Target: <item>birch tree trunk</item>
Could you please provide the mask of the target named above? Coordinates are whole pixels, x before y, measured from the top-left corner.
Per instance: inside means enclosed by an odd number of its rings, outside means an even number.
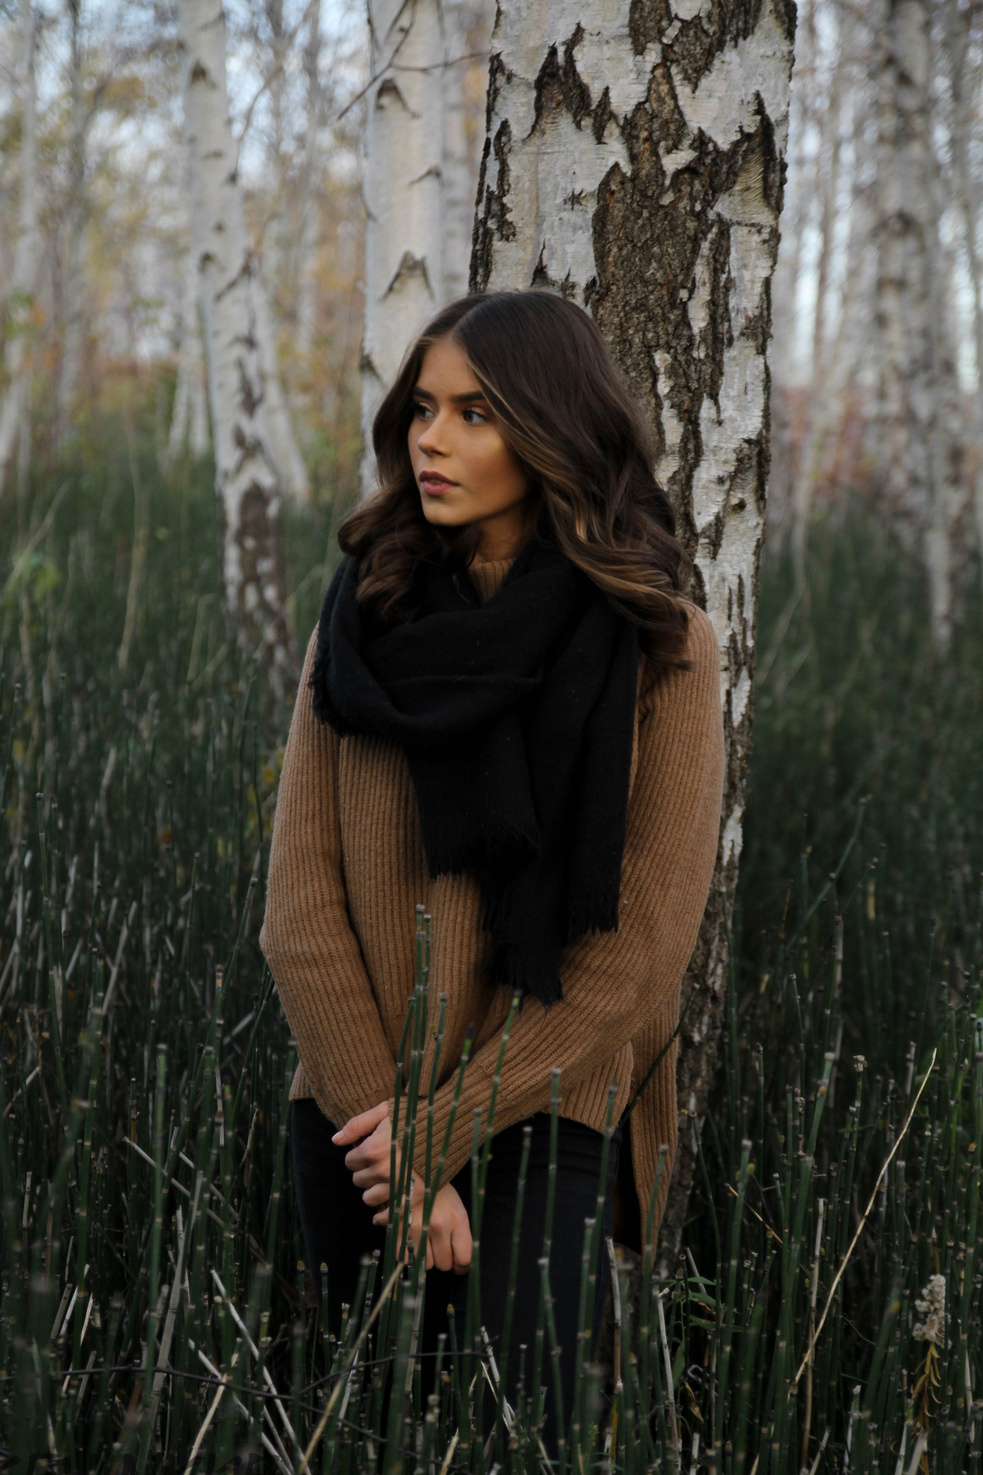
[[[790,0],[675,0],[674,12],[657,0],[597,0],[587,13],[500,1],[491,54],[488,121],[472,265],[474,289],[539,286],[562,292],[590,309],[652,426],[661,478],[672,497],[694,565],[692,597],[707,608],[719,637],[727,751],[727,781],[717,870],[708,911],[685,988],[692,996],[682,1033],[678,1083],[683,1126],[663,1229],[664,1260],[675,1260],[695,1159],[694,1136],[714,1073],[727,970],[726,927],[737,877],[751,723],[756,594],[769,453],[769,289],[777,252],[795,12]]]
[[[193,247],[189,250],[184,269],[185,278],[182,304],[177,378],[166,452],[167,461],[174,462],[188,447],[196,459],[208,451],[209,439],[201,341],[201,329],[198,299],[198,268]]]
[[[225,21],[221,0],[181,0],[180,21],[185,73],[185,101],[192,176],[192,234],[200,275],[218,496],[223,518],[223,572],[227,605],[244,648],[263,657],[273,698],[284,696],[292,681],[293,646],[287,610],[280,531],[281,492],[275,471],[265,411],[265,385],[256,330],[253,282],[255,263],[245,228],[226,90]]]
[[[468,94],[471,46],[480,51],[487,48],[490,28],[490,7],[463,0],[446,0],[443,9],[445,33],[445,64],[440,83],[443,93],[444,131],[442,174],[443,198],[443,218],[441,302],[451,301],[467,292],[474,217],[474,203],[478,169],[478,150],[475,146],[471,99]]]
[[[980,208],[979,190],[969,160],[969,130],[970,108],[975,101],[972,82],[979,83],[979,71],[967,87],[967,56],[970,46],[970,26],[972,11],[962,12],[957,0],[947,0],[946,44],[949,54],[952,112],[951,135],[953,179],[956,206],[962,221],[967,265],[972,297],[972,321],[976,379],[972,400],[972,430],[978,458],[975,473],[974,504],[978,552],[983,556],[983,276],[978,239]]]
[[[265,388],[265,408],[269,437],[269,446],[278,480],[286,495],[299,502],[310,497],[310,485],[306,466],[294,430],[282,382],[276,340],[276,331],[266,289],[258,265],[254,262],[251,280],[253,300],[253,326],[258,342],[260,362]]]
[[[799,587],[804,581],[806,541],[814,488],[823,468],[829,412],[829,378],[826,354],[831,260],[839,201],[842,134],[841,123],[843,98],[851,79],[856,35],[856,13],[847,6],[840,16],[837,50],[828,103],[822,123],[817,170],[817,190],[819,198],[819,242],[812,327],[810,363],[810,389],[800,462],[792,491],[791,539]]]
[[[70,133],[68,155],[68,191],[65,218],[65,241],[62,309],[64,325],[57,388],[58,428],[57,437],[60,441],[68,433],[71,413],[79,392],[85,325],[83,251],[86,207],[85,190],[85,166],[86,138],[89,122],[83,90],[83,56],[81,0],[68,0],[70,23]]]
[[[296,278],[296,348],[302,362],[307,360],[313,348],[316,304],[314,261],[318,238],[318,203],[315,189],[318,134],[321,120],[322,102],[319,69],[321,38],[321,15],[320,0],[312,0],[304,58],[307,89],[307,106],[304,141],[300,229],[298,233],[299,249]]]
[[[365,319],[362,360],[363,489],[367,492],[375,485],[371,432],[373,417],[409,343],[439,304],[441,279],[443,94],[441,64],[444,53],[442,18],[438,0],[368,0],[371,84],[366,99],[364,190],[366,209]]]
[[[37,21],[32,0],[21,0],[21,42],[19,59],[21,127],[18,232],[11,282],[12,303],[4,344],[4,378],[7,386],[0,409],[0,497],[4,493],[7,476],[19,443],[26,464],[30,431],[30,408],[27,343],[32,297],[36,282],[39,257],[36,140],[36,81],[35,60]]]
[[[945,274],[939,234],[940,199],[932,133],[931,74],[931,0],[884,0],[878,98],[878,183],[879,187],[877,321],[880,374],[877,413],[878,472],[884,496],[909,544],[923,551],[929,579],[933,634],[940,649],[948,644],[951,627],[952,534],[958,506],[958,446],[953,437],[954,364],[945,337],[945,315],[941,289]]]

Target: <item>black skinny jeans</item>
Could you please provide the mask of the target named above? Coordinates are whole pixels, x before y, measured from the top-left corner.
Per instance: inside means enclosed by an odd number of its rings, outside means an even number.
[[[320,1265],[327,1265],[328,1322],[335,1333],[339,1329],[342,1304],[354,1302],[363,1254],[384,1248],[386,1230],[372,1224],[373,1210],[366,1206],[343,1160],[349,1150],[330,1141],[335,1130],[311,1098],[292,1103],[291,1138],[294,1178],[307,1256],[316,1283]],[[595,1218],[603,1147],[603,1135],[575,1121],[560,1118],[549,1278],[558,1344],[564,1423],[568,1425],[573,1402],[577,1347],[577,1332],[585,1218]],[[501,1342],[506,1306],[524,1122],[494,1135],[489,1164],[480,1239],[480,1316],[501,1369]],[[538,1113],[529,1119],[532,1130],[506,1375],[506,1396],[513,1405],[520,1375],[520,1347],[526,1347],[523,1385],[530,1398],[548,1183],[550,1117]],[[425,1372],[431,1367],[439,1333],[448,1331],[446,1306],[453,1305],[458,1338],[464,1333],[469,1276],[432,1269],[428,1273],[420,1348]],[[618,1170],[620,1128],[610,1146],[592,1328],[596,1339],[610,1275],[603,1238],[611,1234],[613,1192]],[[548,1333],[543,1353],[547,1448],[554,1453],[557,1423]],[[451,1181],[471,1215],[471,1162]]]

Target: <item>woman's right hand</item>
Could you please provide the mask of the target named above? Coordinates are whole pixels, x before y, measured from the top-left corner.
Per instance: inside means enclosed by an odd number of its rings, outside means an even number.
[[[471,1265],[472,1239],[468,1213],[456,1189],[449,1183],[438,1189],[433,1202],[427,1236],[427,1269],[435,1268],[460,1274],[466,1273]],[[413,1205],[409,1234],[415,1251],[418,1251],[422,1230],[424,1202],[422,1193]],[[387,1209],[374,1217],[374,1223],[385,1223],[388,1217]]]

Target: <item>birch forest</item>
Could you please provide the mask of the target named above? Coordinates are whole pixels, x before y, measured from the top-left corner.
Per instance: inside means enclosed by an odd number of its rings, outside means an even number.
[[[342,1472],[783,1475],[979,1473],[983,1436],[983,10],[978,0],[283,0],[0,0],[0,1469],[102,1475]],[[469,292],[530,288],[563,294],[592,314],[645,418],[688,559],[686,595],[708,612],[719,641],[727,775],[716,872],[672,1043],[680,1139],[657,1246],[606,1244],[606,1321],[592,1356],[585,1267],[575,1407],[547,1430],[544,1394],[554,1366],[546,1234],[534,1385],[508,1390],[475,1310],[441,1350],[430,1396],[417,1353],[427,1277],[406,1253],[395,1198],[385,1255],[370,1261],[340,1336],[325,1325],[326,1287],[305,1257],[290,1168],[288,1094],[296,1053],[258,944],[277,785],[303,652],[337,559],[339,524],[376,486],[371,423],[409,343],[439,307]],[[406,1025],[411,1046],[438,1017],[426,990],[427,926],[414,918],[420,962]],[[480,1204],[493,1120],[477,1123],[473,1185]],[[423,1123],[427,1081],[409,1084]]]

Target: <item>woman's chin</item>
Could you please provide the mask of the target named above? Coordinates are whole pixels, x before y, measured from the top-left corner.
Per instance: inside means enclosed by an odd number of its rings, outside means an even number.
[[[424,496],[422,500],[422,508],[425,519],[434,526],[452,528],[464,526],[470,519],[462,510],[454,508],[443,503],[436,498],[431,498]]]

